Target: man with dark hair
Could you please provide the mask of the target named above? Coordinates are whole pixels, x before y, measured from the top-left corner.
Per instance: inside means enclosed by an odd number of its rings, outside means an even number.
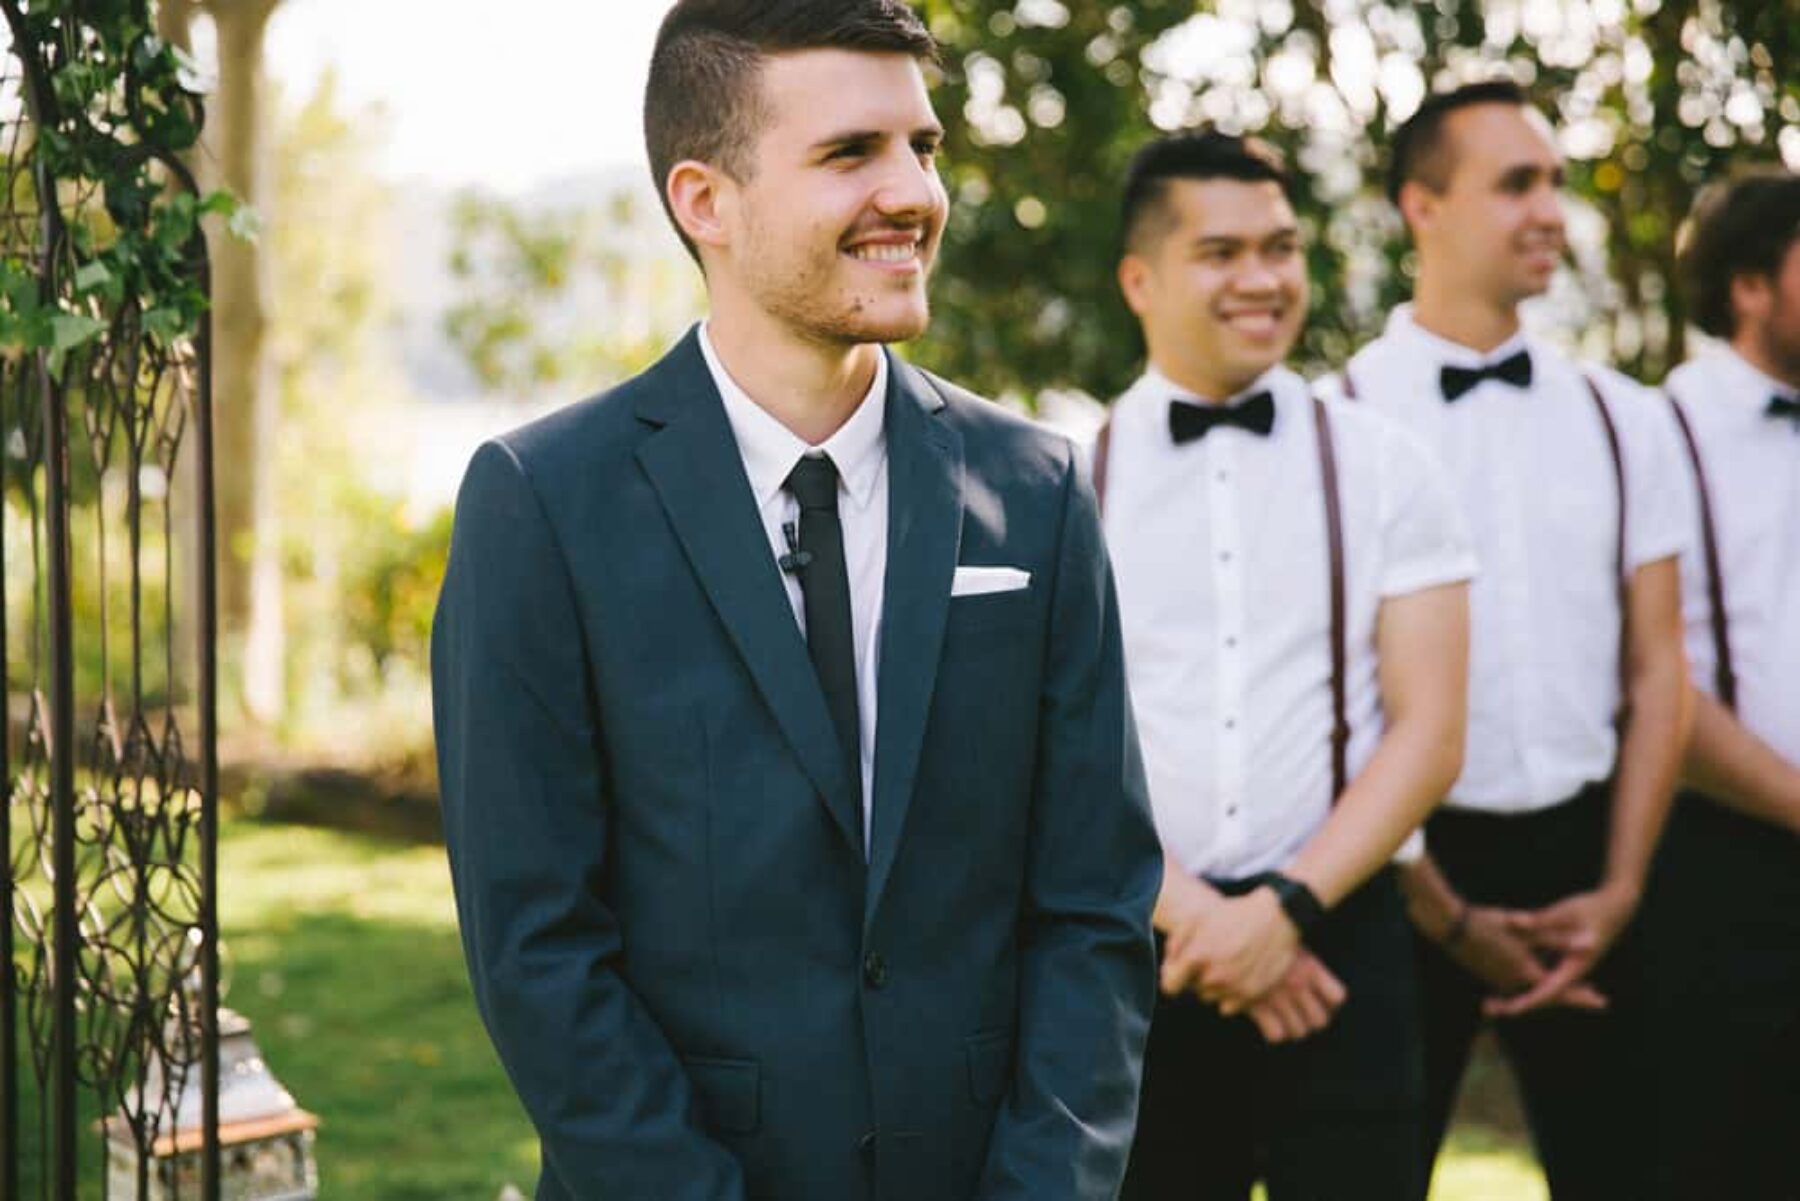
[[[1161,872],[1125,690],[1115,602],[1091,490],[1068,443],[912,367],[882,348],[927,327],[926,280],[948,208],[933,159],[941,136],[920,68],[932,41],[899,0],[682,0],[661,27],[646,99],[646,129],[667,208],[704,269],[712,315],[645,374],[481,447],[465,476],[433,644],[434,696],[446,829],[465,946],[479,1007],[544,1147],[538,1197],[622,1201],[1110,1201],[1124,1173],[1154,979],[1149,918]]]
[[[1521,328],[1520,304],[1546,291],[1563,253],[1562,162],[1549,123],[1510,85],[1477,84],[1428,101],[1397,133],[1392,187],[1418,253],[1414,302],[1394,312],[1385,334],[1353,357],[1340,381],[1345,391],[1412,426],[1443,456],[1472,529],[1483,572],[1473,587],[1468,735],[1463,772],[1425,828],[1428,851],[1403,877],[1418,940],[1425,1032],[1429,1156],[1435,1158],[1476,1033],[1489,1016],[1519,1080],[1536,1147],[1556,1199],[1642,1197],[1642,1048],[1620,1011],[1641,1003],[1624,935],[1637,907],[1674,785],[1689,712],[1676,559],[1687,532],[1668,480],[1675,453],[1656,399],[1621,376],[1577,363]]]
[[[1164,938],[1160,998],[1146,1055],[1142,1113],[1124,1195],[1132,1201],[1246,1201],[1260,1176],[1274,1199],[1403,1200],[1421,1192],[1422,1085],[1409,930],[1389,860],[1457,774],[1467,678],[1467,582],[1475,564],[1447,485],[1415,436],[1366,408],[1314,401],[1304,380],[1282,366],[1305,318],[1308,286],[1289,177],[1276,153],[1258,141],[1208,131],[1160,139],[1139,152],[1126,179],[1120,285],[1145,334],[1149,363],[1143,378],[1119,399],[1095,453],[1108,537],[1117,566],[1127,667],[1166,867],[1154,921]]]
[[[1686,790],[1676,802],[1646,905],[1645,940],[1654,957],[1656,1137],[1649,1140],[1669,1201],[1705,1196],[1784,1201],[1800,1182],[1800,838],[1800,525],[1800,175],[1765,171],[1719,187],[1699,204],[1680,258],[1682,281],[1697,325],[1717,339],[1668,377],[1669,414],[1688,457],[1694,548],[1682,561],[1687,643],[1698,698],[1685,763]]]
[[[1414,180],[1441,194],[1448,189],[1455,166],[1456,141],[1445,133],[1446,126],[1456,112],[1482,105],[1497,105],[1518,108],[1529,107],[1528,97],[1522,88],[1511,80],[1497,79],[1464,85],[1454,90],[1429,95],[1395,133],[1391,141],[1386,190],[1389,200],[1398,207],[1404,184]]]

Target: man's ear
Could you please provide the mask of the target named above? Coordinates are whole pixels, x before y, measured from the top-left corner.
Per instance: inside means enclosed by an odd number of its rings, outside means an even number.
[[[1416,238],[1434,223],[1440,197],[1424,184],[1416,180],[1408,180],[1401,185],[1397,200],[1397,205],[1407,226]]]
[[[716,167],[696,160],[682,160],[670,169],[666,185],[668,203],[675,220],[688,239],[698,246],[720,248],[729,245],[729,230],[736,199],[736,183]]]
[[[1148,309],[1151,269],[1149,263],[1136,253],[1129,252],[1120,259],[1117,269],[1117,277],[1120,288],[1128,306],[1135,315],[1143,317]]]
[[[1747,271],[1733,275],[1729,287],[1729,304],[1732,312],[1734,329],[1741,329],[1748,325],[1759,325],[1766,319],[1773,297],[1773,281],[1769,276],[1756,272]]]

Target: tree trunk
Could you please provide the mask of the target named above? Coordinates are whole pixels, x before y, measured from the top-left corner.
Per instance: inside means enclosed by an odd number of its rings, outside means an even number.
[[[215,453],[220,630],[229,662],[240,665],[243,709],[252,720],[266,724],[280,715],[283,699],[283,629],[278,531],[272,473],[267,469],[277,415],[277,391],[265,345],[268,275],[257,244],[220,231],[213,233]],[[263,35],[277,0],[204,0],[216,26],[219,82],[209,132],[220,185],[257,210],[265,225],[269,219],[262,167],[263,83],[261,65]]]

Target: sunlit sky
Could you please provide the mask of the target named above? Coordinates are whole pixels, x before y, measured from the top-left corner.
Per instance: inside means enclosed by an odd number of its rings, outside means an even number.
[[[377,103],[386,110],[386,139],[379,167],[395,179],[418,178],[446,186],[477,182],[508,193],[597,168],[638,165],[644,161],[640,121],[642,86],[656,29],[669,4],[660,0],[445,0],[284,0],[271,21],[265,46],[267,69],[288,96],[306,96],[326,69],[335,67],[341,94],[352,111]]]

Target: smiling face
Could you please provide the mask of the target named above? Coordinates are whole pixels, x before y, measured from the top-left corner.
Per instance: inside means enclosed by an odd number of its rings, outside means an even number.
[[[1296,215],[1278,183],[1221,178],[1169,180],[1158,203],[1164,207],[1163,220],[1122,260],[1118,276],[1128,303],[1141,322],[1152,364],[1176,382],[1207,399],[1226,400],[1287,357],[1299,333],[1307,305],[1308,286]]]
[[[1449,174],[1440,190],[1418,180],[1407,183],[1400,202],[1418,244],[1421,274],[1432,273],[1456,289],[1506,309],[1547,290],[1564,251],[1563,166],[1548,122],[1533,109],[1509,103],[1476,104],[1448,115],[1443,131]]]
[[[899,341],[920,335],[928,323],[927,276],[940,243],[947,210],[946,195],[934,162],[943,131],[932,110],[917,59],[902,54],[823,49],[776,55],[764,60],[760,75],[761,128],[743,180],[713,169],[712,227],[691,234],[699,244],[716,305],[722,291],[806,341],[834,346]]]

